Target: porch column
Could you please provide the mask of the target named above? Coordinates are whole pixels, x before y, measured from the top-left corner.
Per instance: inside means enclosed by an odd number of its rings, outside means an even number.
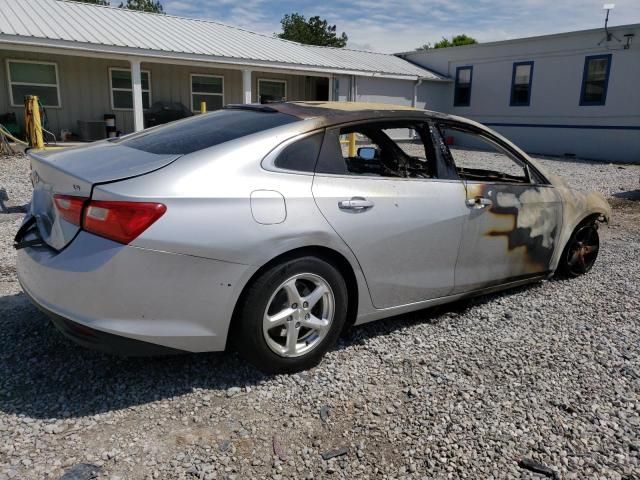
[[[252,70],[248,69],[244,69],[242,72],[243,86],[243,103],[248,104],[252,103],[252,80],[251,78]]]
[[[141,72],[141,62],[138,60],[130,60],[131,67],[132,87],[134,122],[134,129],[136,132],[144,129],[144,119],[142,93]]]

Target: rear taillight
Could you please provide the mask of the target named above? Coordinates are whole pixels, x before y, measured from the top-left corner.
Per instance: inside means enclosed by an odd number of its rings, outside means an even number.
[[[56,194],[54,197],[54,202],[57,210],[62,218],[68,222],[78,226],[80,225],[82,217],[82,210],[87,199],[86,197],[82,197],[66,195],[60,195]]]
[[[166,206],[160,203],[142,202],[108,201],[90,201],[85,209],[82,226],[84,230],[92,233],[124,244],[128,244],[148,228],[166,212]]]

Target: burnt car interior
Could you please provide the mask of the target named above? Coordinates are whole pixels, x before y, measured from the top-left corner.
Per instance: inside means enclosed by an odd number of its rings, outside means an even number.
[[[445,141],[442,146],[448,151],[443,152],[449,161],[454,163],[459,177],[464,180],[524,184],[532,183],[527,165],[515,155],[493,140],[482,134],[448,124],[442,124],[437,127]],[[480,151],[484,154],[472,156],[468,155],[467,151]]]
[[[436,174],[436,158],[431,143],[424,141],[426,133],[424,125],[415,124],[378,123],[350,126],[341,128],[339,132],[341,139],[350,134],[355,133],[359,147],[356,156],[349,157],[346,148],[342,149],[342,154],[347,170],[350,174],[406,178],[434,178]],[[405,135],[409,141],[413,136],[417,136],[417,143],[421,145],[424,154],[418,156],[412,155],[397,142],[390,137],[395,133]]]

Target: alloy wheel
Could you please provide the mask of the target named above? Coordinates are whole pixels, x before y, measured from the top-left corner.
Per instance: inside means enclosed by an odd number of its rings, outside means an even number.
[[[298,357],[304,355],[320,344],[329,331],[334,318],[335,310],[335,299],[334,294],[328,282],[318,275],[310,273],[300,273],[287,279],[279,285],[269,299],[263,318],[263,332],[266,343],[273,352],[283,357]]]

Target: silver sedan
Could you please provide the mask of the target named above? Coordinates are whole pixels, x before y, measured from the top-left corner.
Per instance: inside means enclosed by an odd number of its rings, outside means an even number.
[[[609,220],[610,208],[600,195],[574,192],[505,138],[475,122],[434,112],[374,104],[296,102],[265,105],[239,105],[80,148],[54,153],[31,152],[33,195],[29,213],[16,236],[19,279],[26,294],[46,312],[63,333],[85,346],[128,354],[219,351],[232,346],[259,368],[268,372],[293,372],[316,364],[345,327],[551,277],[556,272],[572,278],[590,271],[599,250],[597,223]]]

